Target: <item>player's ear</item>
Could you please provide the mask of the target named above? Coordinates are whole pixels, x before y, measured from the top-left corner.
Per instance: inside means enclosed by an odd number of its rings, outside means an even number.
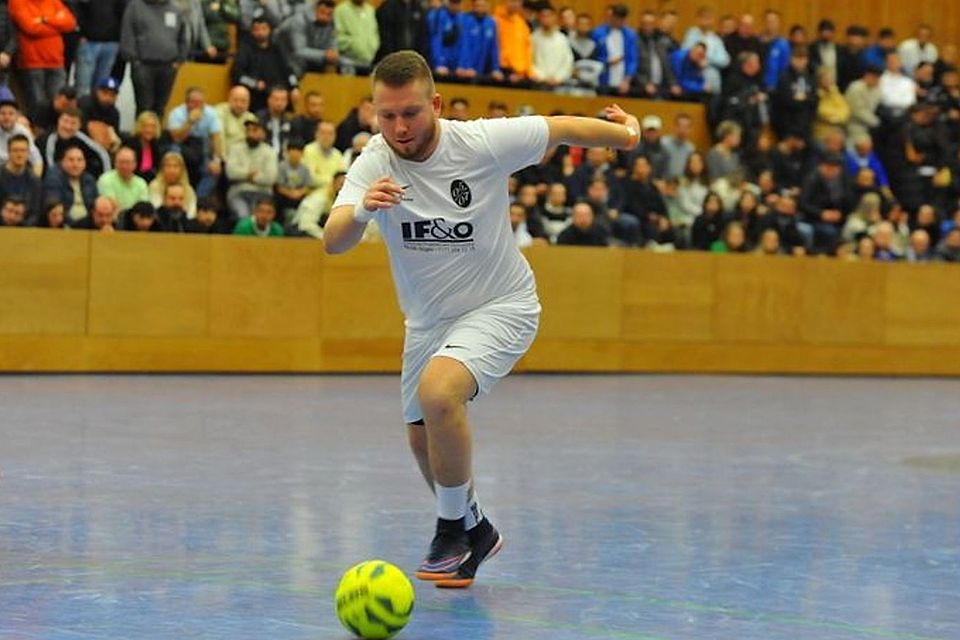
[[[442,113],[442,109],[443,105],[442,97],[439,93],[435,93],[432,100],[432,107],[436,116],[438,116]]]

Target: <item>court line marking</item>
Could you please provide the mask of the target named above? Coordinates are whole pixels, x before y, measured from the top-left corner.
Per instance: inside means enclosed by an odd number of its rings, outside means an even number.
[[[894,631],[882,628],[820,619],[813,619],[786,613],[753,611],[745,609],[617,592],[554,586],[535,583],[526,584],[507,581],[487,582],[490,587],[505,587],[521,590],[581,596],[599,600],[639,602],[659,607],[722,615],[744,620],[751,620],[783,625],[831,630],[893,640],[948,640],[941,637]],[[327,590],[311,587],[272,583],[263,580],[231,579],[231,575],[251,569],[240,567],[227,567],[190,572],[139,567],[131,560],[102,560],[55,565],[35,562],[22,567],[23,570],[84,570],[130,578],[175,579],[201,581],[213,584],[228,584],[247,587],[263,588],[316,596],[329,595]],[[495,615],[493,619],[561,629],[592,629],[583,625],[557,623],[519,616]],[[9,586],[45,585],[55,582],[63,587],[63,576],[49,578],[5,579],[0,585],[0,591]],[[594,628],[596,632],[612,637],[628,640],[666,640],[659,637],[599,628]],[[311,568],[339,575],[341,568],[332,563],[309,562]],[[432,610],[459,613],[464,611],[451,608],[436,607]],[[431,610],[431,604],[420,605],[422,609]],[[222,561],[222,557],[216,555],[216,563]],[[204,558],[192,558],[200,564]],[[17,570],[7,566],[7,573]]]

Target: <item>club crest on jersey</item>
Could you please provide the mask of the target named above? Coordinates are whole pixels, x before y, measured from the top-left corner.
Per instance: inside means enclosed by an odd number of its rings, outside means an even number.
[[[455,203],[462,208],[465,208],[469,206],[472,200],[472,194],[468,185],[463,180],[457,179],[451,182],[450,187],[451,196]]]

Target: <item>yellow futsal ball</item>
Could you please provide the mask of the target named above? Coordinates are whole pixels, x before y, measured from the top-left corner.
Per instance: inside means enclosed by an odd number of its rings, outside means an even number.
[[[382,560],[371,560],[359,564],[346,571],[341,580],[335,594],[336,611],[339,619],[346,628],[365,640],[381,640],[390,638],[400,631],[409,621],[415,598],[412,584],[403,572],[395,566]]]

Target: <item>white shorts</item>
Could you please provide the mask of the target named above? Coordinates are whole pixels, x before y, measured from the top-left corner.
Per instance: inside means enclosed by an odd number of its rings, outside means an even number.
[[[462,363],[474,377],[477,387],[475,396],[488,393],[494,384],[509,373],[517,361],[526,353],[534,339],[539,323],[540,305],[535,296],[526,296],[522,299],[510,299],[492,302],[459,318],[442,322],[428,329],[406,329],[401,380],[401,391],[404,419],[407,424],[418,423],[423,418],[418,399],[418,389],[421,375],[429,360],[435,356],[449,357]]]

